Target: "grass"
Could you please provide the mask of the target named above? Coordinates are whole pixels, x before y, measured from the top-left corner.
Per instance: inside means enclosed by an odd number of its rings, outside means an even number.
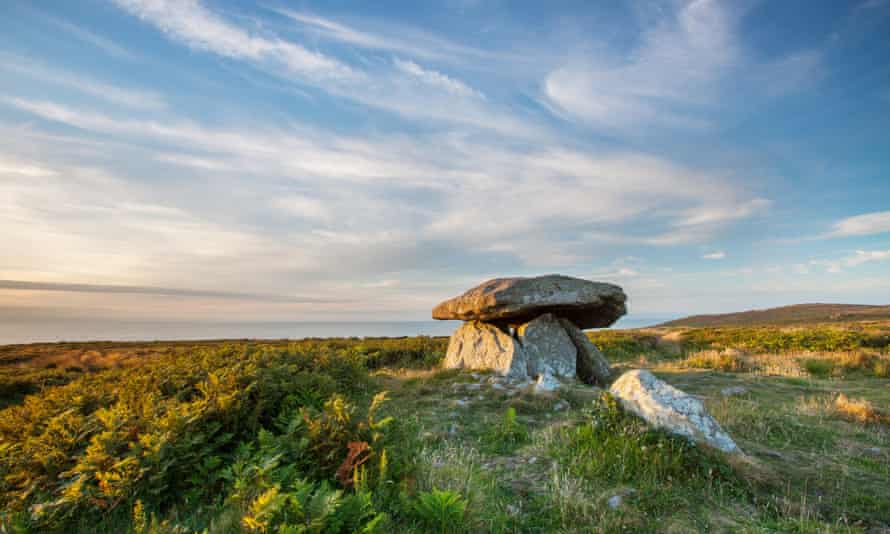
[[[359,339],[224,343],[72,344],[0,348],[3,411],[0,423],[0,532],[269,532],[313,525],[317,531],[447,532],[861,532],[890,527],[890,422],[886,348],[861,346],[825,351],[823,326],[816,334],[794,333],[803,345],[766,353],[763,328],[690,334],[690,330],[600,331],[590,334],[618,370],[643,366],[699,399],[746,453],[744,458],[730,458],[651,428],[625,412],[601,389],[570,383],[553,395],[536,395],[528,388],[506,388],[494,375],[437,369],[447,342],[441,338]],[[749,340],[734,346],[723,346],[731,339]],[[85,361],[119,364],[84,366]]]

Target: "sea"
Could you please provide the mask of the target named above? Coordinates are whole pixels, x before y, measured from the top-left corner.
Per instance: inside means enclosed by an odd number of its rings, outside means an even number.
[[[448,336],[458,327],[460,321],[403,321],[335,322],[213,322],[191,321],[130,321],[107,319],[45,319],[37,320],[23,318],[19,320],[0,320],[0,344],[17,344],[41,342],[80,341],[155,341],[227,339],[268,339],[272,340],[339,337],[360,337]],[[649,326],[675,318],[671,316],[636,316],[630,315],[621,319],[611,328],[635,328]]]

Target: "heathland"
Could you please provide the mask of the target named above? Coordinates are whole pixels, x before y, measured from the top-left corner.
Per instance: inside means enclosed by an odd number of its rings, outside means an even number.
[[[0,532],[287,532],[868,532],[890,527],[890,322],[876,320],[790,326],[680,327],[588,332],[616,369],[646,368],[699,399],[746,453],[733,459],[646,426],[598,388],[570,383],[548,396],[502,386],[487,374],[440,369],[447,338],[339,339],[146,343],[58,343],[0,346]]]

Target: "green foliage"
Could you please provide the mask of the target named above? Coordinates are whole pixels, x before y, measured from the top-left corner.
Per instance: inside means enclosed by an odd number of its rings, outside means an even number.
[[[79,369],[39,368],[11,366],[7,367],[0,367],[0,408],[7,405],[21,402],[26,395],[37,393],[45,387],[64,385],[75,379],[80,377],[81,373]]]
[[[732,347],[749,351],[765,352],[812,351],[848,351],[870,346],[874,344],[874,337],[865,331],[846,328],[827,327],[789,328],[765,327],[741,327],[701,328],[691,329],[683,333],[684,343],[691,348],[700,349],[714,349]]]
[[[890,360],[886,359],[879,359],[874,362],[872,370],[874,376],[882,378],[890,378]]]
[[[365,365],[370,369],[387,368],[420,368],[427,369],[438,365],[444,357],[447,346],[447,338],[435,338],[424,336],[417,337],[386,339],[363,340],[361,344],[351,349],[365,358]]]
[[[815,351],[824,352],[856,351],[861,349],[884,350],[890,349],[890,335],[883,331],[873,332],[865,328],[853,326],[829,326],[795,327],[763,326],[692,328],[671,331],[679,334],[674,340],[660,341],[659,334],[650,330],[637,331],[597,330],[586,333],[592,342],[597,345],[610,361],[626,361],[635,359],[641,356],[671,359],[690,351],[721,350],[730,347],[748,352],[771,353]]]
[[[418,494],[413,506],[417,520],[425,527],[427,531],[440,533],[455,532],[463,530],[467,503],[459,493],[434,489],[429,492],[422,492]]]
[[[362,357],[342,351],[310,351],[295,345],[285,349],[244,345],[201,350],[188,354],[171,354],[146,361],[135,373],[124,369],[84,375],[68,385],[47,389],[42,395],[26,397],[22,405],[7,408],[0,419],[0,525],[24,513],[36,529],[62,528],[87,516],[98,517],[140,498],[154,509],[219,503],[230,484],[236,488],[248,478],[263,478],[263,466],[251,461],[259,454],[276,470],[283,459],[306,475],[321,479],[332,478],[350,454],[350,442],[366,443],[360,455],[352,459],[343,478],[351,485],[354,467],[377,465],[384,431],[393,420],[374,417],[385,397],[376,396],[366,418],[361,418],[343,394],[359,399],[372,388]]]
[[[327,482],[316,484],[303,479],[294,481],[285,491],[276,485],[254,498],[249,504],[245,513],[242,517],[242,524],[249,532],[290,534],[319,533],[351,533],[355,532],[368,533],[385,532],[386,514],[375,511],[369,494],[364,492],[346,495],[342,490],[333,489]]]
[[[812,376],[819,378],[826,378],[832,373],[835,368],[835,364],[831,360],[823,359],[806,359],[801,364],[804,370]]]
[[[491,426],[490,430],[484,437],[485,442],[487,449],[495,453],[504,454],[511,452],[520,446],[528,442],[530,437],[529,432],[526,425],[518,421],[515,407],[510,406],[506,411],[500,421],[496,424]]]
[[[651,335],[628,331],[604,330],[586,332],[589,338],[603,353],[609,361],[615,362],[632,360],[642,355],[657,353],[657,338]]]
[[[355,417],[355,408],[343,396],[334,394],[325,404],[322,411],[317,413],[306,407],[301,408],[300,413],[305,423],[306,435],[309,442],[308,451],[313,457],[313,474],[321,478],[335,476],[346,485],[350,484],[354,469],[371,460],[373,464],[378,458],[376,448],[386,427],[392,423],[392,418],[375,419],[376,412],[386,399],[384,391],[375,396],[368,410],[366,421],[358,421]],[[344,459],[344,450],[349,452]]]
[[[185,532],[505,532],[711,530],[790,525],[801,495],[814,498],[805,515],[816,529],[842,521],[882,524],[888,504],[881,491],[887,478],[887,459],[858,453],[865,447],[881,446],[884,427],[813,415],[802,421],[794,400],[800,393],[821,385],[810,380],[758,377],[757,395],[709,401],[709,409],[748,452],[788,475],[777,487],[762,488],[756,477],[770,475],[727,460],[684,439],[649,429],[642,421],[624,412],[608,394],[590,404],[594,391],[577,386],[563,392],[571,407],[556,413],[551,399],[481,387],[467,408],[455,411],[452,402],[464,394],[451,386],[464,379],[460,372],[412,373],[416,378],[372,371],[387,367],[426,368],[441,360],[446,339],[445,338],[351,339],[226,344],[130,344],[126,349],[132,358],[120,369],[111,365],[119,349],[113,344],[58,344],[65,357],[101,353],[110,365],[67,369],[40,351],[47,347],[0,349],[0,402],[9,405],[0,414],[0,532],[73,532],[161,534]],[[612,360],[656,361],[679,358],[701,348],[718,357],[728,345],[744,349],[752,359],[763,346],[782,346],[791,351],[871,343],[875,336],[861,331],[846,339],[821,327],[808,334],[772,328],[702,329],[662,340],[654,331],[594,332],[589,334]],[[888,374],[888,355],[882,346],[830,354],[790,354],[786,360],[806,366],[801,358],[834,362],[827,375],[850,379],[834,386],[867,386],[874,407],[886,402],[885,382],[871,378]],[[684,372],[682,387],[707,396],[730,376]],[[763,446],[803,458],[834,456],[817,464],[779,461],[760,453]],[[628,497],[615,511],[604,503],[616,493]],[[718,358],[702,365],[735,370]],[[377,392],[383,383],[393,392],[393,402]],[[768,403],[791,394],[781,411]]]
[[[640,419],[623,411],[615,399],[608,393],[604,393],[594,404],[584,423],[561,430],[560,438],[554,442],[552,453],[564,464],[572,475],[605,480],[613,483],[658,484],[668,487],[675,483],[693,480],[733,480],[734,476],[731,468],[719,454],[707,451],[684,438],[653,430]]]

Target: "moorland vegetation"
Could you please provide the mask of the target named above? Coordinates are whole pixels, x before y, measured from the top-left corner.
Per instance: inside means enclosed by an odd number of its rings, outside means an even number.
[[[567,384],[552,395],[535,394],[531,388],[504,388],[488,374],[439,369],[448,339],[428,338],[148,343],[50,344],[0,347],[0,532],[283,532],[657,532],[720,531],[743,532],[860,532],[890,527],[890,379],[890,322],[797,327],[675,328],[590,332],[590,336],[616,368],[648,368],[678,387],[703,399],[708,409],[747,454],[734,459],[649,427],[623,410],[607,392],[582,384]]]

